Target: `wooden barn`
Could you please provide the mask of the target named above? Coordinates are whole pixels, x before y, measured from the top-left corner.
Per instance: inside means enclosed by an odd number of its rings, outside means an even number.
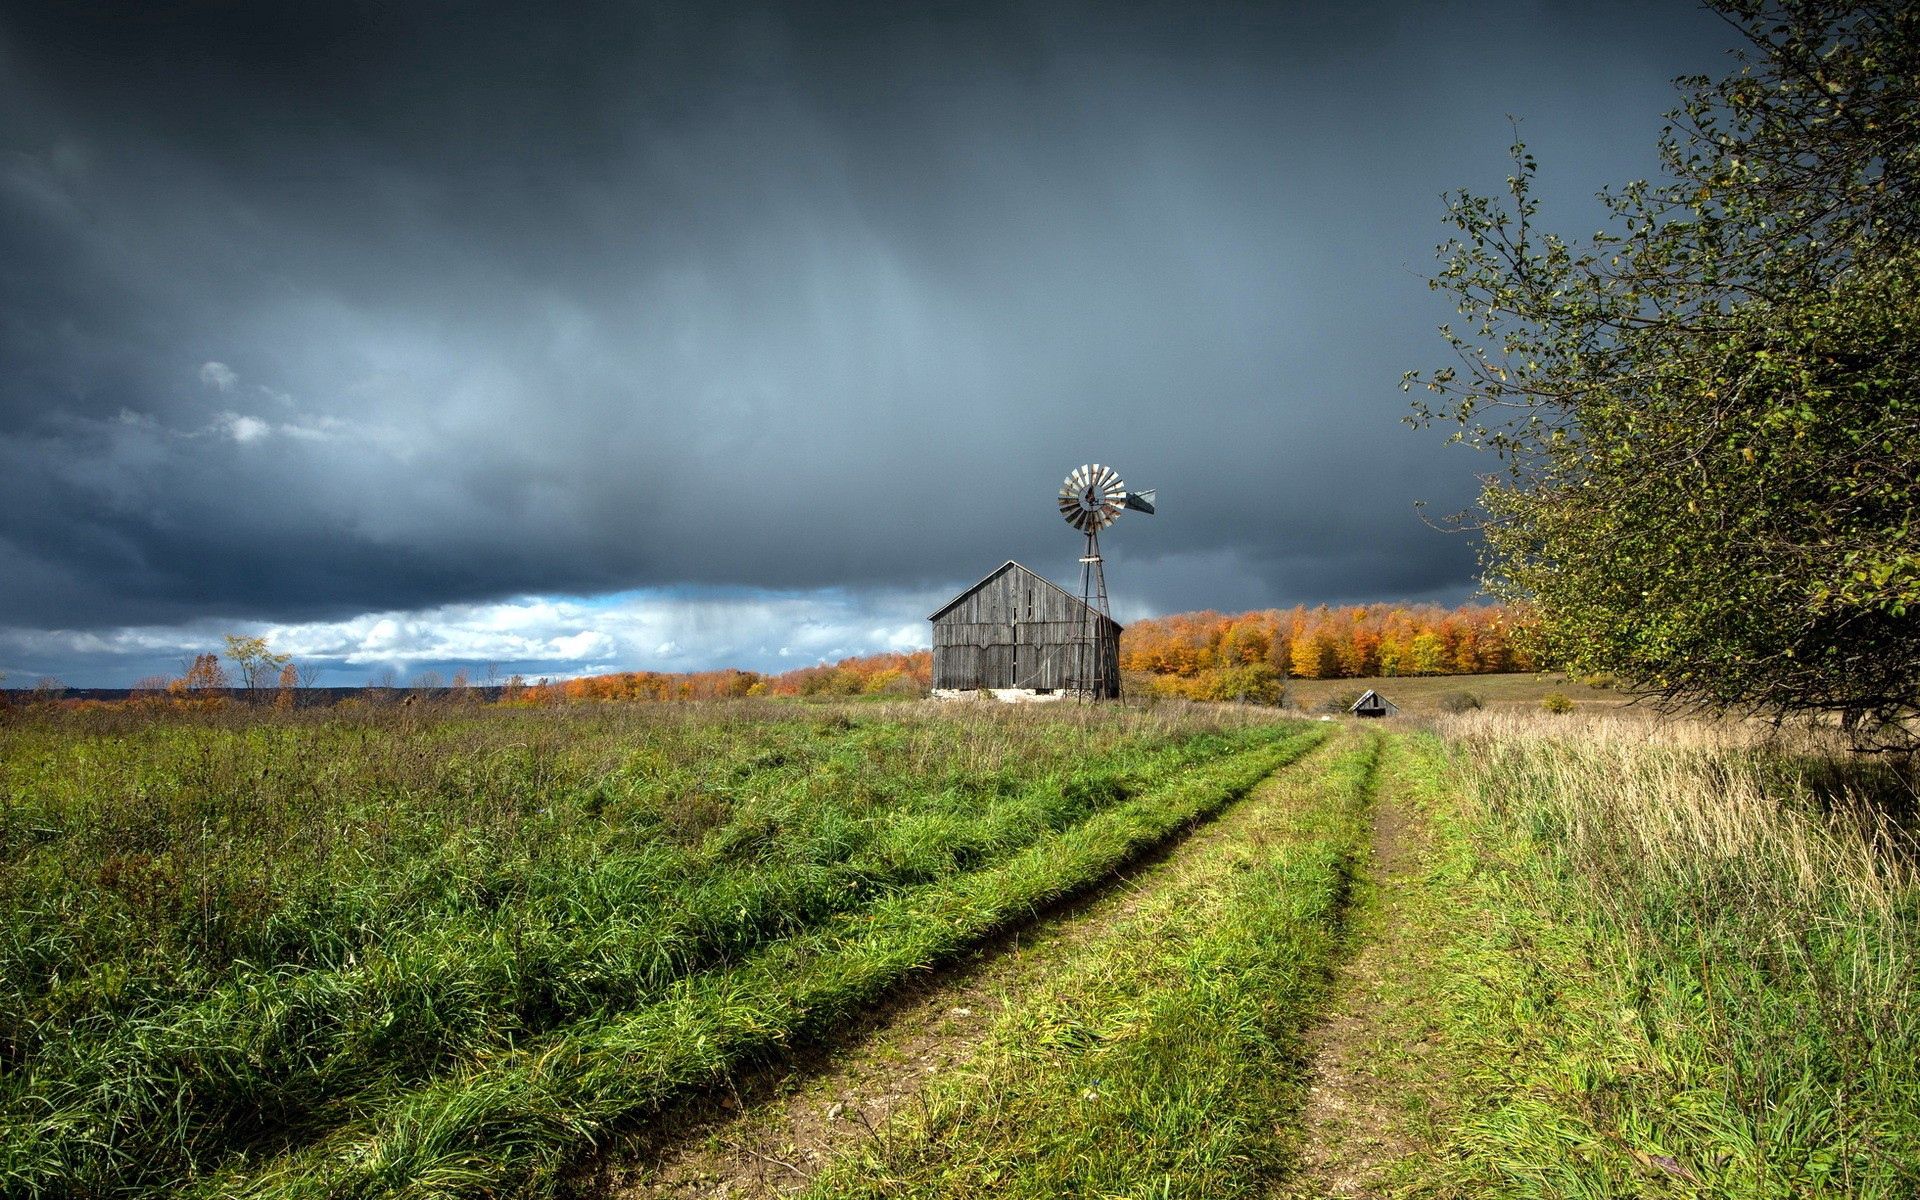
[[[1044,696],[1063,693],[1085,681],[1102,680],[1099,692],[1109,698],[1119,696],[1118,648],[1121,626],[1108,617],[1095,613],[1079,598],[1011,560],[933,612],[932,688],[937,696],[991,689]]]

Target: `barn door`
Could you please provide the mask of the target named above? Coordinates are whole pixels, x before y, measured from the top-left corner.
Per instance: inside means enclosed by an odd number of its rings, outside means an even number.
[[[1016,687],[1044,690],[1055,690],[1062,686],[1063,668],[1060,628],[1058,624],[1042,621],[1024,621],[1015,626],[1016,655],[1018,667]]]

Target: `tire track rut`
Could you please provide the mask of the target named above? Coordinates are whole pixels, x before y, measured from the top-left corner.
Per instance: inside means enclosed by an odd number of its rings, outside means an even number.
[[[1439,932],[1409,914],[1410,897],[1423,886],[1431,834],[1407,793],[1402,746],[1390,746],[1374,793],[1369,860],[1359,872],[1365,892],[1351,927],[1349,950],[1336,965],[1332,991],[1320,1022],[1310,1035],[1312,1081],[1299,1128],[1301,1166],[1275,1193],[1284,1200],[1328,1200],[1394,1195],[1393,1165],[1417,1147],[1414,1132],[1407,1127],[1410,1093],[1428,1113],[1443,1110],[1445,1102],[1421,1076],[1411,1076],[1400,1064],[1430,1054],[1433,1035],[1422,1013],[1406,1005],[1410,981]]]

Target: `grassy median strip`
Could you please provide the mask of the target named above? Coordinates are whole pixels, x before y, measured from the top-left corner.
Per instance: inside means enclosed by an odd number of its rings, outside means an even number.
[[[1049,984],[1008,1007],[970,1068],[934,1090],[923,1110],[907,1112],[870,1144],[822,1173],[809,1194],[816,1198],[938,1196],[1130,1196],[1218,1198],[1253,1194],[1284,1171],[1294,1152],[1290,1135],[1305,1086],[1302,1033],[1318,1010],[1342,936],[1343,908],[1364,833],[1381,737],[1363,732],[1314,771],[1288,775],[1250,801],[1261,809],[1173,880],[1167,881],[1121,925],[1063,962]]]
[[[555,1035],[386,1098],[368,1116],[282,1158],[202,1179],[201,1194],[281,1196],[468,1195],[543,1190],[562,1166],[620,1121],[645,1113],[687,1085],[715,1081],[732,1068],[830,1024],[880,995],[910,972],[935,964],[1102,877],[1193,822],[1205,818],[1323,740],[1324,729],[1296,726],[1270,728],[1258,747],[1193,765],[1175,778],[1038,839],[1003,861],[896,894],[760,948],[732,967],[696,973],[674,982],[660,998],[629,1011],[575,1023]]]

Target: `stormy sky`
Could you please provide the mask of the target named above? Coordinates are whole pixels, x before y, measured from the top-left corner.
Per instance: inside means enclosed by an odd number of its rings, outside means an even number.
[[[1476,586],[1473,546],[1424,525],[1414,507],[1464,508],[1491,462],[1402,425],[1401,372],[1447,361],[1435,329],[1451,308],[1426,289],[1447,188],[1498,189],[1514,119],[1541,159],[1550,222],[1575,234],[1597,227],[1596,188],[1654,171],[1654,139],[1678,73],[1723,71],[1730,30],[1692,4],[1485,3],[860,5],[10,4],[0,12],[0,660],[12,687],[49,673],[75,685],[124,685],[236,630],[259,631],[345,685],[382,671],[772,668],[926,642],[926,612],[1010,556],[1066,581],[1080,549],[1051,500],[1068,468],[1100,460],[1161,495],[1159,516],[1126,516],[1105,542],[1117,615],[1371,599],[1465,599]]]

